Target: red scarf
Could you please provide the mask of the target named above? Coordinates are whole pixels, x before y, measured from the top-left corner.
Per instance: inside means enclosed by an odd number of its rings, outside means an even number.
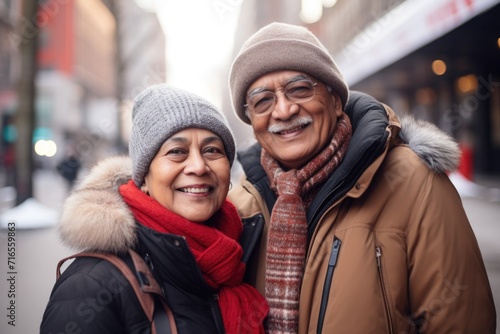
[[[242,255],[242,249],[238,242],[243,229],[240,218],[233,204],[226,200],[219,211],[210,219],[211,226],[192,222],[168,210],[155,200],[141,191],[132,180],[119,189],[124,200],[128,205],[137,221],[143,225],[159,232],[184,236],[190,249],[194,256],[206,282],[212,288],[218,290],[219,297],[218,301],[225,329],[228,334],[237,333],[264,333],[263,321],[268,311],[267,303],[254,287],[242,282],[246,265],[241,261]]]

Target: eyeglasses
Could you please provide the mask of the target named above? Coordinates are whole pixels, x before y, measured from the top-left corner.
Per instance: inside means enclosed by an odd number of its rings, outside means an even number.
[[[250,93],[247,98],[247,103],[243,106],[252,114],[258,116],[263,116],[273,111],[276,105],[278,98],[278,93],[283,93],[286,99],[291,102],[297,104],[309,101],[315,96],[315,89],[316,83],[308,79],[302,79],[288,83],[284,88],[279,88],[274,91],[266,90],[258,91],[254,93]]]

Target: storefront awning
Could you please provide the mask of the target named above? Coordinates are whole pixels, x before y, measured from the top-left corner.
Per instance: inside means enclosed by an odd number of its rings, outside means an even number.
[[[336,62],[349,84],[353,85],[427,44],[446,34],[476,16],[499,4],[500,0],[407,0],[370,25],[359,34],[339,53],[333,56]]]

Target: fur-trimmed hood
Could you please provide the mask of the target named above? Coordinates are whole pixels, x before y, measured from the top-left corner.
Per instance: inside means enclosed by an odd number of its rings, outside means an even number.
[[[74,190],[64,204],[60,219],[59,232],[64,244],[79,251],[85,250],[104,251],[115,253],[121,253],[134,246],[137,240],[135,219],[118,191],[118,187],[132,178],[130,157],[120,156],[106,159],[95,166],[87,176]],[[401,129],[399,136],[431,169],[438,173],[453,171],[457,168],[460,155],[458,145],[452,138],[430,123],[416,120],[408,116],[400,119]]]
[[[401,129],[399,136],[431,169],[438,173],[454,172],[458,167],[461,154],[458,145],[455,140],[448,135],[433,124],[425,121],[417,120],[410,116],[400,117]]]
[[[79,251],[105,251],[115,253],[121,253],[125,252],[136,243],[135,220],[131,212],[119,193],[118,187],[132,178],[132,166],[130,158],[124,156],[108,158],[96,165],[86,177],[75,189],[67,199],[63,207],[60,220],[59,233],[64,244]]]

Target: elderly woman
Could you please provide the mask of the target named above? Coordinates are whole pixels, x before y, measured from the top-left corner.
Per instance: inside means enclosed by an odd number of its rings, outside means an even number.
[[[136,98],[133,110],[133,124],[129,147],[131,161],[122,157],[111,158],[98,165],[67,200],[62,213],[60,232],[63,242],[70,247],[87,251],[114,253],[130,264],[128,250],[132,249],[145,259],[164,294],[164,299],[172,311],[178,333],[264,333],[262,324],[268,309],[265,299],[252,287],[243,282],[245,265],[241,258],[251,249],[242,249],[240,242],[244,228],[235,208],[226,198],[230,185],[230,169],[235,156],[235,146],[232,134],[222,114],[212,105],[194,94],[162,84],[148,88]],[[151,323],[144,313],[130,285],[120,283],[125,281],[123,275],[108,261],[92,257],[78,257],[64,272],[55,285],[42,320],[41,333],[66,333],[69,329],[76,333],[151,333]],[[253,238],[245,236],[245,241]]]

